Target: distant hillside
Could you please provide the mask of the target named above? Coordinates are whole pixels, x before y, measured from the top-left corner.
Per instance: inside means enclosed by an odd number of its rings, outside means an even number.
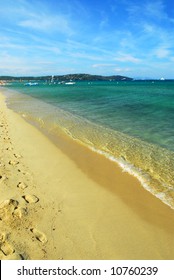
[[[41,76],[37,77],[31,76],[26,77],[20,76],[22,77],[6,76],[0,76],[0,80],[12,80],[16,81],[23,80],[27,81],[36,80],[51,80],[53,76],[55,82],[56,81],[71,81],[69,80],[76,81],[120,81],[124,80],[125,81],[130,81],[134,79],[127,77],[118,75],[108,76],[95,75],[85,74],[66,74],[68,75],[63,75],[45,76]]]
[[[67,74],[69,75],[56,76],[58,75],[54,76],[55,81],[56,80],[63,80],[68,81],[66,80],[81,81],[107,81],[111,80],[114,81],[127,80],[131,80],[133,79],[128,77],[116,75],[114,76],[104,76],[98,75],[82,74]]]

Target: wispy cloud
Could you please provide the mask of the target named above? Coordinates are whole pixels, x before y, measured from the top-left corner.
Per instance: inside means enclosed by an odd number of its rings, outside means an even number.
[[[159,58],[168,58],[170,55],[170,50],[168,48],[161,46],[163,47],[160,47],[156,49],[153,51],[154,55],[155,55]]]
[[[18,27],[17,26],[33,30],[45,32],[51,32],[56,30],[56,32],[64,33],[70,35],[75,32],[71,27],[72,23],[69,17],[64,13],[58,12],[54,13],[49,9],[48,5],[44,4],[44,2],[40,1],[34,1],[34,6],[31,1],[16,0],[15,5],[11,0],[7,0],[0,8],[0,15],[7,20],[12,23],[14,28]]]
[[[136,21],[136,19],[143,19],[141,20],[147,19],[145,20],[153,19],[153,21],[155,17],[155,21],[158,20],[166,20],[170,19],[170,18],[166,12],[165,9],[165,2],[161,0],[148,1],[146,0],[141,4],[141,6],[139,2],[127,1],[127,4],[126,9],[128,12],[132,20]]]
[[[100,63],[102,64],[93,64],[92,66],[93,68],[102,69],[103,71],[107,69],[108,68],[112,69],[112,72],[115,73],[120,73],[118,74],[123,73],[121,74],[131,72],[131,68],[127,67],[119,67],[115,65],[117,64],[112,64],[102,63],[104,64]]]
[[[117,73],[124,73],[131,72],[131,68],[114,68],[114,71]]]
[[[113,59],[119,61],[124,62],[139,63],[141,62],[141,59],[138,58],[133,56],[133,55],[130,54],[118,53],[118,56],[117,56]]]
[[[94,68],[107,67],[115,67],[115,64],[112,64],[103,63],[99,64],[93,64],[92,67]]]
[[[60,32],[61,33],[65,34],[72,35],[74,32],[70,26],[70,25],[67,18],[66,17],[61,15],[55,16],[54,17],[44,13],[41,13],[39,14],[36,13],[29,16],[26,16],[26,19],[22,20],[21,19],[18,23],[19,26],[31,29],[38,30],[45,32],[49,32],[52,33],[52,31]]]
[[[162,20],[167,18],[167,15],[165,11],[165,7],[163,1],[159,0],[155,1],[153,1],[145,3],[143,6],[144,14],[148,17],[155,17],[157,19]]]

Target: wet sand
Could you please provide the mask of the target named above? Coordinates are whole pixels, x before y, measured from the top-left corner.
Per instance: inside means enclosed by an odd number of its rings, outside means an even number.
[[[0,247],[0,259],[77,259],[81,260],[88,259],[174,259],[174,211],[144,189],[140,184],[137,179],[127,173],[123,173],[120,167],[76,142],[61,135],[56,145],[35,127],[28,123],[20,116],[7,108],[4,101],[4,97],[0,93]]]

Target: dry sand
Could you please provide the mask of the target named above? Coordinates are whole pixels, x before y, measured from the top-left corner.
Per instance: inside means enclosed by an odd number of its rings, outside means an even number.
[[[28,123],[15,113],[7,108],[4,101],[4,97],[0,93],[0,247],[0,259],[77,259],[81,260],[86,259],[174,259],[174,211],[143,189],[137,179],[122,171],[117,165],[71,140],[60,138],[59,147],[55,145],[37,129]]]

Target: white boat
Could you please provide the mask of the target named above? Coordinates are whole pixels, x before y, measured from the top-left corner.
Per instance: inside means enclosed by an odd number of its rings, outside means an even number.
[[[31,83],[33,82],[28,82],[30,83],[25,83],[25,86],[35,86],[39,84],[36,82]]]
[[[65,85],[74,85],[76,83],[74,82],[66,82]]]

